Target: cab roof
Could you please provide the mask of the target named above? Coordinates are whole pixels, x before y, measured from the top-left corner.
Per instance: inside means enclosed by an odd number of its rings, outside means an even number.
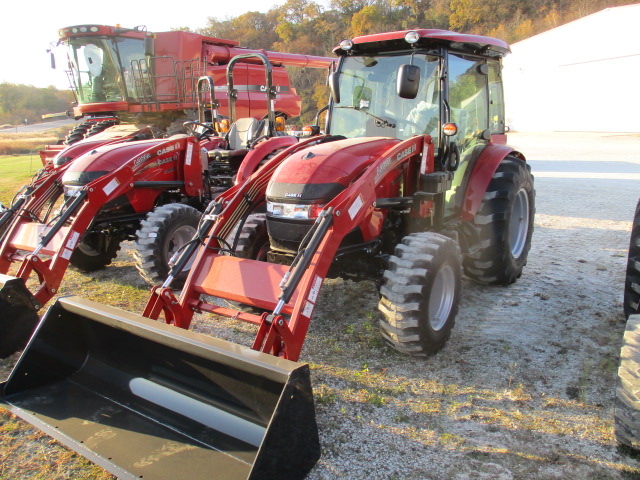
[[[420,38],[414,45],[420,48],[432,48],[438,46],[444,46],[452,49],[490,56],[504,56],[510,52],[509,45],[502,40],[490,37],[466,34],[436,29],[416,29],[373,34],[352,38],[353,45],[352,52],[357,53],[367,53],[403,50],[412,48],[411,44],[406,41],[405,37],[408,32],[416,32]],[[348,52],[338,45],[333,51],[338,55],[344,55]]]

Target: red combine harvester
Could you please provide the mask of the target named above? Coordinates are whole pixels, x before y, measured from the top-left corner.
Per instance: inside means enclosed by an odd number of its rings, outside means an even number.
[[[273,81],[277,92],[275,111],[288,118],[300,115],[301,99],[291,86],[284,66],[308,68],[328,68],[331,58],[247,49],[239,46],[238,42],[210,37],[183,31],[148,33],[145,27],[126,28],[98,25],[79,25],[61,29],[59,43],[67,47],[68,69],[67,74],[77,102],[70,115],[77,119],[86,119],[67,135],[66,143],[70,144],[120,122],[156,127],[170,134],[184,133],[182,126],[186,120],[197,120],[197,80],[204,75],[213,78],[222,114],[226,114],[228,104],[225,78],[226,66],[233,57],[248,53],[261,53],[267,56],[273,65]],[[242,69],[236,72],[238,118],[254,117],[260,118],[265,114],[263,72],[260,62],[244,64]]]
[[[47,312],[2,391],[3,401],[15,412],[114,473],[135,478],[210,478],[213,471],[216,478],[304,478],[320,455],[308,367],[297,362],[325,277],[373,278],[380,282],[380,334],[397,350],[422,357],[442,350],[451,332],[458,309],[462,273],[481,283],[510,284],[520,277],[529,252],[533,226],[535,196],[533,178],[523,155],[506,145],[500,59],[510,51],[508,45],[497,39],[438,30],[414,30],[365,36],[343,41],[335,51],[340,61],[330,77],[331,99],[327,110],[326,133],[302,141],[275,154],[262,168],[218,197],[206,210],[193,241],[189,243],[163,285],[154,289],[142,316],[74,297],[59,299]],[[254,323],[257,331],[254,343],[246,347],[186,331],[195,313],[210,313]],[[171,290],[172,279],[191,261],[190,273],[179,296]],[[173,455],[143,462],[170,442]],[[251,308],[221,307],[215,298],[246,305]],[[101,438],[106,429],[116,434]]]

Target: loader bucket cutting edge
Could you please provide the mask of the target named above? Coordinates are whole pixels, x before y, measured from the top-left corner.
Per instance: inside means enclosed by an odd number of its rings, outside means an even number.
[[[76,297],[57,299],[44,316],[39,327],[6,382],[0,385],[0,399],[6,408],[120,478],[169,479],[238,479],[303,478],[318,460],[320,449],[308,366],[261,353],[242,346],[175,327]]]
[[[40,307],[39,303],[28,290],[23,279],[0,274],[0,358],[5,358],[24,348],[39,322],[38,311]]]

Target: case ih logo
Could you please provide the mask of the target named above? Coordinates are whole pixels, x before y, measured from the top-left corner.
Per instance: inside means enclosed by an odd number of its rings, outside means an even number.
[[[171,145],[166,147],[166,148],[158,150],[157,153],[158,156],[163,155],[163,154],[172,152],[178,148],[179,146],[179,144],[175,144]]]
[[[377,183],[380,179],[386,172],[391,165],[396,163],[409,156],[415,152],[417,148],[415,143],[398,153],[395,157],[388,158],[377,168],[376,173],[375,182]]]

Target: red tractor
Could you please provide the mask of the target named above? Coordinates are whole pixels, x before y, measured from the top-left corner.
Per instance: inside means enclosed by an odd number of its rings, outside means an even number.
[[[108,265],[116,256],[122,240],[135,240],[135,254],[139,271],[152,284],[161,283],[167,275],[171,258],[193,237],[205,206],[220,193],[247,177],[274,153],[298,142],[296,137],[283,135],[284,123],[272,108],[277,97],[277,89],[272,80],[273,68],[265,54],[249,53],[234,58],[227,66],[227,79],[230,95],[229,109],[233,122],[224,136],[215,129],[221,122],[213,79],[205,76],[199,80],[199,121],[185,122],[192,136],[180,134],[167,138],[145,136],[151,129],[108,142],[104,139],[94,140],[128,126],[115,126],[98,135],[83,140],[61,151],[51,163],[55,168],[28,189],[0,219],[0,223],[10,224],[0,241],[0,301],[4,314],[0,321],[13,324],[16,317],[29,318],[17,323],[26,326],[16,336],[8,333],[0,343],[0,356],[5,357],[25,344],[37,319],[36,311],[55,295],[69,263],[84,271],[93,271]],[[239,85],[235,81],[236,68],[243,70],[256,59],[262,62],[266,88],[263,96],[265,119],[235,119]],[[30,277],[36,278],[33,294],[26,286]],[[6,276],[13,270],[17,278]],[[184,280],[188,270],[178,275]]]
[[[72,143],[121,122],[157,127],[170,134],[184,133],[183,123],[188,120],[197,120],[197,80],[203,76],[213,77],[221,111],[226,114],[228,101],[225,85],[226,66],[233,57],[247,53],[265,53],[274,66],[273,71],[274,83],[277,87],[276,112],[288,118],[300,115],[300,98],[290,84],[284,65],[311,68],[327,68],[330,62],[329,58],[249,49],[238,46],[238,42],[210,37],[183,31],[148,33],[145,27],[126,28],[100,25],[78,25],[61,29],[59,43],[67,47],[68,69],[67,74],[77,102],[70,113],[75,119],[85,118],[84,122],[75,127],[67,136],[66,144]],[[264,87],[261,65],[244,64],[242,70],[237,72],[238,95],[237,102],[238,118],[260,117],[266,113],[262,99]]]
[[[331,97],[324,134],[311,137],[278,152],[251,176],[220,195],[205,211],[193,241],[188,244],[161,287],[155,287],[142,316],[75,298],[60,299],[46,314],[2,392],[3,401],[21,417],[57,425],[52,434],[113,472],[124,470],[132,477],[148,476],[174,465],[190,469],[189,478],[209,478],[212,464],[220,478],[304,478],[320,455],[308,368],[297,361],[326,276],[375,279],[380,283],[380,328],[383,337],[397,350],[422,357],[442,350],[453,327],[461,294],[461,275],[483,283],[508,284],[520,278],[530,248],[535,208],[533,177],[523,155],[506,145],[500,59],[510,51],[507,44],[497,39],[438,30],[414,30],[371,35],[343,41],[335,51],[340,61],[330,77]],[[245,347],[174,328],[188,329],[194,314],[204,312],[251,322],[258,328],[252,346]],[[114,426],[126,429],[131,444],[146,446],[120,453],[121,439],[98,438],[98,433]],[[164,439],[171,439],[175,456],[159,459],[146,470],[142,461]],[[172,279],[190,262],[190,273],[179,296],[171,292]],[[77,400],[77,413],[55,400],[63,396]],[[150,436],[159,442],[145,445]]]

